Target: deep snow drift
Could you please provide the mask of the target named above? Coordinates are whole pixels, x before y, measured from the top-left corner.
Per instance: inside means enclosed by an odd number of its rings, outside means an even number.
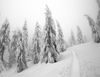
[[[62,53],[61,54],[59,58],[59,61],[56,63],[51,63],[45,64],[41,63],[43,64],[32,65],[32,63],[30,63],[28,64],[29,68],[22,72],[17,74],[16,71],[15,67],[14,69],[10,69],[10,70],[6,72],[2,72],[0,75],[0,77],[100,77],[100,44],[97,44],[92,42],[88,42],[88,43],[77,45],[70,48],[66,51]]]

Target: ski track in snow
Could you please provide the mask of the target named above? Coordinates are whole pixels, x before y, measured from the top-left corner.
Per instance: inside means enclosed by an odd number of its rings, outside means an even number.
[[[63,73],[60,73],[60,77],[80,77],[80,67],[78,58],[76,53],[73,49],[68,51],[70,52],[68,53],[71,53],[69,57],[68,56],[69,60],[67,60],[68,64],[67,62],[65,67],[64,68],[64,70],[63,68],[61,72]],[[70,58],[72,55],[72,59]]]
[[[79,61],[76,54],[74,50],[72,50],[73,56],[73,61],[72,65],[73,63],[72,70],[72,75],[71,73],[72,76],[70,77],[80,77],[80,70],[79,65]]]

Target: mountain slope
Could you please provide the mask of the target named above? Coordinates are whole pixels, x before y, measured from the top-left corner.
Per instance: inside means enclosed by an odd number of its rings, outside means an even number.
[[[33,67],[31,62],[30,66],[31,65],[29,68],[22,72],[17,74],[14,74],[11,76],[11,73],[10,76],[8,72],[7,71],[8,75],[8,76],[7,75],[5,72],[6,76],[1,75],[0,77],[7,77],[9,76],[9,77],[100,77],[100,44],[97,44],[92,42],[88,42],[88,43],[78,45],[71,47],[64,52],[60,54],[59,61],[56,63],[41,64],[33,65]]]

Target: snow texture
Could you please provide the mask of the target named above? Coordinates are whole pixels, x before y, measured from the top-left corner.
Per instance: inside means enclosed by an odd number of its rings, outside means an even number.
[[[59,57],[59,61],[55,63],[50,63],[44,64],[46,63],[40,63],[32,65],[32,62],[27,63],[28,65],[28,69],[25,70],[20,73],[16,73],[16,68],[13,68],[8,71],[5,71],[0,74],[0,77],[100,77],[100,50],[99,52],[100,48],[100,44],[98,42],[98,44],[93,42],[89,42],[87,43],[78,45],[71,47],[64,52],[61,53]]]

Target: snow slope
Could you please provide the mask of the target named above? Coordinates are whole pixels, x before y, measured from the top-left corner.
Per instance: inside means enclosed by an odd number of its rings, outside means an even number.
[[[33,65],[33,67],[31,63],[30,65],[31,65],[29,68],[22,72],[17,74],[16,75],[14,71],[12,74],[12,76],[11,75],[11,73],[9,76],[9,73],[13,72],[11,71],[7,72],[8,74],[8,76],[5,71],[6,76],[5,74],[5,76],[3,76],[4,74],[0,74],[0,77],[94,77],[100,77],[100,44],[97,44],[92,42],[88,42],[88,43],[77,45],[70,48],[66,51],[62,53],[61,54],[59,58],[59,61],[56,63],[41,64]]]
[[[71,51],[73,52],[73,63],[72,72],[72,76],[70,77],[80,77],[80,71],[79,62],[77,57],[75,51]]]
[[[76,51],[77,56],[79,60],[80,68],[80,76],[83,77],[100,77],[100,43],[98,44],[91,42],[88,43],[79,45],[73,47],[72,49]]]
[[[32,76],[37,77],[64,77],[68,76],[69,77],[71,75],[71,71],[72,67],[71,69],[72,65],[73,57],[71,52],[65,52],[61,54],[59,62],[55,63],[51,63],[50,65],[50,63],[46,64],[38,64],[20,73],[15,75],[15,76],[12,77],[34,77]]]

